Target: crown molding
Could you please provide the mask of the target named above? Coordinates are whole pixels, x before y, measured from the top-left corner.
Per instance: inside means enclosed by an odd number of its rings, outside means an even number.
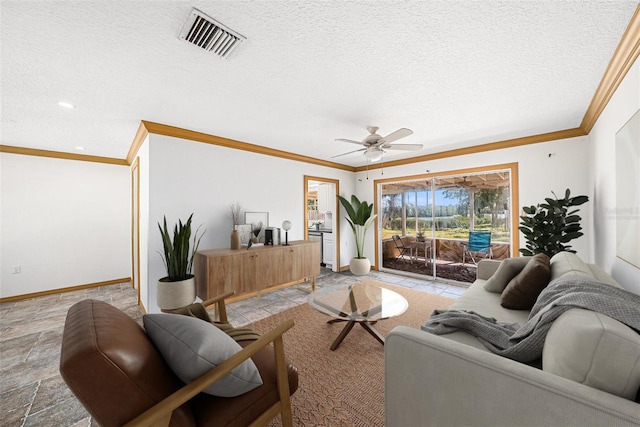
[[[148,135],[148,132],[143,122],[141,122],[132,142],[130,148],[126,157],[126,161],[129,165],[133,165],[134,160],[138,152],[144,141]]]
[[[624,78],[640,54],[640,4],[639,4],[617,47],[600,83],[584,116],[580,126],[586,134],[590,133],[597,120]]]
[[[253,144],[208,134],[181,128],[147,121],[141,121],[148,133],[156,134],[184,139],[230,148],[297,161],[354,172],[354,167],[338,163],[326,161],[307,156],[297,154]]]
[[[525,137],[506,140],[489,143],[473,146],[439,152],[415,157],[388,162],[372,164],[365,166],[356,167],[356,172],[387,167],[392,167],[439,159],[497,150],[557,140],[583,136],[588,135],[580,128],[574,128],[565,130],[552,132]]]
[[[0,145],[0,152],[14,154],[34,156],[54,158],[60,159],[110,164],[126,166],[128,165],[127,161],[123,159],[86,155],[63,152],[27,148],[3,145]]]

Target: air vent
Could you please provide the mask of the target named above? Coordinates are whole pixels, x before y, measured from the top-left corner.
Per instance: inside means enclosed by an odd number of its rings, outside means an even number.
[[[179,36],[180,38],[201,48],[220,56],[227,59],[232,53],[246,38],[240,34],[228,28],[197,9],[193,8]]]

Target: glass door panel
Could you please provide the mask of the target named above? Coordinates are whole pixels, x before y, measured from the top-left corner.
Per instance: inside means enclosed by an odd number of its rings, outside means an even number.
[[[510,196],[510,172],[506,170],[462,175],[442,176],[417,180],[389,182],[380,185],[380,234],[382,241],[382,269],[398,270],[413,274],[464,282],[474,282],[476,275],[476,264],[479,259],[486,257],[501,259],[509,256],[511,239]],[[491,242],[486,251],[470,251],[468,246],[470,231],[481,231],[490,232]],[[399,239],[392,239],[395,234]]]

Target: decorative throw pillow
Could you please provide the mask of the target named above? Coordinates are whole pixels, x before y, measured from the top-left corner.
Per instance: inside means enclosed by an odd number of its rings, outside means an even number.
[[[529,310],[533,307],[539,295],[548,284],[550,279],[550,270],[549,257],[545,254],[535,254],[530,260],[524,268],[508,283],[501,296],[501,305],[506,308],[510,309]]]
[[[531,258],[532,257],[516,257],[512,258],[507,258],[502,261],[496,271],[484,284],[484,289],[489,292],[498,293],[502,293],[505,288],[510,281],[524,268]]]
[[[148,335],[176,376],[186,383],[190,383],[204,374],[242,349],[233,339],[210,323],[204,321],[194,317],[175,314],[145,314],[142,319]],[[240,395],[252,390],[263,383],[257,368],[250,358],[234,369],[228,374],[204,390],[204,393],[224,397],[232,397]]]

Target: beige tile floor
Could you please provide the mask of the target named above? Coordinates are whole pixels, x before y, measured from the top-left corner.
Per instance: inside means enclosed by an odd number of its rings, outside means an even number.
[[[7,427],[30,426],[89,426],[96,425],[62,380],[58,370],[61,338],[66,313],[70,306],[81,300],[89,298],[105,301],[123,310],[136,320],[141,321],[142,314],[136,303],[136,291],[127,283],[77,291],[0,304],[0,426]],[[293,286],[264,294],[260,299],[251,298],[235,302],[228,306],[228,314],[231,323],[237,326],[244,325],[306,302],[309,294]],[[421,291],[455,298],[465,291],[465,287],[425,280],[382,272],[372,271],[368,278]],[[324,268],[317,282],[317,289],[344,287],[363,279],[347,273],[334,273]]]

